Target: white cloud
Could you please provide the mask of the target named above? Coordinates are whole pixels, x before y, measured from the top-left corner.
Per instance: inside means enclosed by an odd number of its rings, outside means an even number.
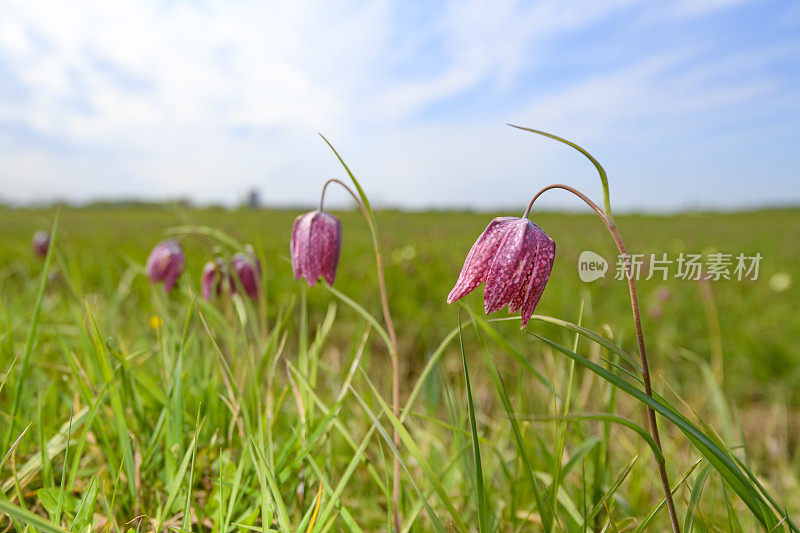
[[[235,202],[247,187],[257,185],[268,202],[296,203],[309,196],[305,191],[339,170],[314,131],[325,131],[372,181],[375,195],[386,202],[407,205],[504,204],[527,192],[527,169],[571,171],[583,166],[565,167],[516,137],[501,124],[506,120],[525,121],[601,140],[621,125],[638,138],[671,130],[668,117],[698,114],[727,106],[739,106],[778,91],[770,78],[742,79],[742,57],[697,62],[689,49],[625,61],[602,72],[574,72],[574,79],[555,90],[536,68],[565,43],[620,17],[635,20],[647,3],[628,0],[563,4],[555,1],[473,0],[414,8],[391,0],[335,2],[314,0],[270,4],[254,0],[193,2],[12,0],[4,5],[0,29],[0,76],[19,89],[7,96],[0,80],[0,178],[3,198],[28,200],[47,195],[77,199],[120,192],[158,198],[180,194],[204,201]],[[453,103],[477,93],[500,99],[507,93],[518,94],[498,111]],[[715,1],[698,10],[677,2],[669,8],[685,20],[729,7],[729,1]],[[477,198],[466,186],[478,188],[485,175],[505,175],[503,186]],[[519,96],[521,79],[527,82],[537,99]],[[439,105],[452,106],[443,116],[428,113]],[[404,10],[425,9],[409,21]],[[752,65],[764,60],[763,52],[753,52]]]

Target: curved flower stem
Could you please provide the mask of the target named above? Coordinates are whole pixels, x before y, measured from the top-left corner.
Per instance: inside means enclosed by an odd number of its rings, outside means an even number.
[[[552,184],[542,189],[532,198],[523,215],[523,219],[528,216],[535,201],[545,192],[552,189],[563,189],[573,194],[585,202],[601,219],[612,236],[625,264],[638,347],[641,360],[641,367],[645,393],[649,396],[653,397],[647,357],[641,322],[638,293],[633,275],[630,259],[623,241],[612,219],[595,203],[585,195],[573,187],[562,184]],[[667,506],[674,533],[680,533],[680,528],[670,486],[663,453],[661,457],[656,457]],[[662,447],[655,412],[652,408],[647,407],[650,432],[660,451]]]
[[[377,236],[377,232],[371,217],[364,204],[350,187],[339,179],[333,178],[326,181],[323,186],[318,210],[322,211],[326,188],[332,183],[336,183],[346,190],[358,205],[370,229],[376,261],[380,295],[383,315],[390,341],[389,349],[392,368],[392,399],[393,413],[396,418],[400,419],[399,368],[399,362],[395,329],[389,308],[384,273],[383,262]],[[393,491],[392,500],[392,516],[394,530],[398,533],[401,531],[401,524],[399,510],[400,476],[400,458],[396,454],[394,462]],[[395,446],[399,451],[400,445],[400,440],[398,431],[395,427],[393,437]]]
[[[610,204],[610,197],[608,180],[606,171],[598,161],[590,153],[580,146],[568,140],[551,133],[509,123],[508,125],[517,129],[534,133],[553,139],[571,147],[579,152],[587,158],[593,165],[596,169],[600,177],[602,187],[603,195],[604,216],[608,223],[615,227]]]

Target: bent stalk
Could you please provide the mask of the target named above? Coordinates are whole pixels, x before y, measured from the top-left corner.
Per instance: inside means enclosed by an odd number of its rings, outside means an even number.
[[[388,298],[385,281],[383,262],[375,226],[364,204],[350,187],[339,179],[333,178],[326,181],[322,189],[319,208],[322,211],[326,188],[332,183],[336,183],[346,190],[358,205],[367,223],[371,233],[374,251],[376,258],[376,263],[383,315],[390,341],[389,349],[392,368],[392,403],[394,416],[400,419],[399,372],[399,362],[395,330],[388,303]],[[395,454],[394,467],[392,503],[392,517],[394,530],[399,533],[401,529],[401,523],[399,509],[400,477],[400,457]],[[394,445],[399,451],[400,443],[400,437],[396,427],[393,434]]]
[[[640,354],[642,375],[645,391],[648,396],[653,397],[647,356],[641,322],[637,288],[634,279],[630,259],[623,241],[612,218],[608,217],[601,208],[585,195],[578,190],[570,186],[562,184],[552,184],[540,190],[531,200],[523,214],[523,218],[528,217],[534,203],[544,192],[553,189],[563,189],[575,195],[587,204],[600,218],[610,233],[623,259],[626,271],[638,348]],[[654,459],[656,459],[673,531],[676,533],[680,533],[680,528],[670,486],[663,453]],[[655,412],[652,407],[647,408],[650,432],[659,450],[662,450]]]

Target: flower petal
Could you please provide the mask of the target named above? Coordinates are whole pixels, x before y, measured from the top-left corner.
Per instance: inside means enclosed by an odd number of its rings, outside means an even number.
[[[501,241],[505,235],[510,223],[517,219],[513,217],[500,217],[494,219],[487,227],[470,249],[456,283],[447,298],[447,304],[458,300],[473,290],[485,280],[493,258]]]
[[[536,237],[530,221],[526,219],[516,219],[508,229],[495,254],[487,274],[484,295],[484,306],[486,314],[491,314],[511,302],[515,295],[519,293],[530,273],[535,256],[536,246]]]
[[[341,246],[342,233],[340,220],[336,217],[327,213],[321,212],[313,220],[311,234],[311,249],[313,257],[309,260],[314,261],[315,279],[322,275],[330,286],[334,283]]]
[[[534,262],[532,262],[527,269],[527,272],[524,280],[521,285],[519,290],[512,296],[508,304],[508,309],[509,315],[518,312],[523,307],[529,286],[530,286],[534,269]],[[537,248],[535,253],[538,252],[538,248]]]
[[[258,295],[260,283],[260,269],[257,264],[257,260],[254,255],[239,252],[234,255],[231,261],[232,267],[245,291],[251,299],[256,299]]]
[[[298,280],[307,276],[308,270],[308,252],[311,223],[316,212],[310,212],[297,217],[293,225],[292,235],[290,243],[290,251],[292,267],[295,279]]]
[[[533,313],[539,301],[549,279],[555,259],[555,242],[542,230],[534,224],[538,243],[538,251],[535,258],[533,271],[525,299],[521,314],[522,320],[522,328],[525,328]]]
[[[185,261],[184,255],[180,252],[175,254],[171,254],[166,261],[167,265],[164,274],[164,288],[165,292],[169,293],[179,277],[183,269]]]

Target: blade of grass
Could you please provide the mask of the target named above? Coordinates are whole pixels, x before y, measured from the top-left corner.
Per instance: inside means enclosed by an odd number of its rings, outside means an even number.
[[[85,422],[88,412],[88,408],[84,407],[75,414],[70,425],[69,420],[61,426],[59,430],[46,444],[47,455],[51,459],[64,451],[66,444],[68,431],[74,432],[81,425]],[[15,481],[18,477],[21,486],[25,486],[41,471],[42,465],[42,459],[40,454],[34,454],[22,466],[15,477],[4,482],[0,490],[4,493],[14,488]]]
[[[194,435],[189,448],[185,453],[174,478],[168,487],[168,492],[167,497],[163,504],[158,514],[156,531],[161,531],[163,527],[167,514],[169,513],[181,487],[182,482],[191,461],[198,437],[199,437],[199,431]]]
[[[548,532],[552,531],[554,520],[552,505],[549,499],[545,497],[545,491],[534,474],[534,468],[530,462],[516,417],[503,380],[479,330],[476,326],[475,333],[482,348],[486,362],[495,385],[497,392],[511,425],[515,441],[520,458],[532,489],[544,530]],[[464,305],[473,320],[473,324],[480,324],[478,318],[468,307]]]
[[[574,420],[578,421],[583,420],[595,420],[613,423],[621,425],[633,430],[642,437],[651,449],[658,460],[663,460],[663,455],[650,434],[646,429],[632,421],[621,416],[608,413],[587,413],[556,417],[560,420],[567,421]],[[548,416],[535,416],[527,417],[518,415],[518,418],[522,420],[547,421],[553,418]]]
[[[620,356],[634,368],[641,373],[641,363],[634,358],[615,344],[607,339],[588,329],[573,323],[560,319],[543,315],[533,315],[530,321],[538,321],[554,325],[578,334],[595,343]]]
[[[320,483],[317,495],[313,513],[310,520],[307,528],[306,533],[312,533],[314,526],[316,522],[321,502],[323,489],[324,484]]]
[[[536,379],[546,387],[551,393],[555,393],[552,383],[531,364],[521,351],[515,348],[495,329],[490,326],[487,320],[469,310],[471,320],[479,325],[484,332],[499,346],[536,377]],[[462,303],[458,307],[468,309],[467,305]]]
[[[459,337],[459,342],[462,359],[467,397],[468,412],[472,439],[472,445],[475,470],[475,477],[476,495],[479,518],[479,531],[483,533],[488,531],[488,516],[486,496],[485,497],[483,474],[474,408],[465,352],[463,342],[460,309],[458,315]]]
[[[95,505],[97,501],[97,493],[99,486],[99,482],[97,477],[92,477],[90,483],[88,490],[85,491],[76,511],[75,518],[69,531],[71,531],[83,529],[91,523],[92,518]]]
[[[9,425],[0,450],[7,451],[13,434],[24,386],[28,381],[28,375],[33,349],[36,339],[36,334],[41,314],[42,304],[57,241],[57,235],[60,213],[60,208],[56,212],[50,235],[50,242],[42,270],[30,325],[23,353],[22,364],[17,381],[12,408],[8,415]]]
[[[232,483],[231,490],[228,501],[228,510],[223,523],[222,531],[226,531],[228,526],[231,522],[233,517],[233,513],[238,500],[239,490],[242,485],[242,479],[245,466],[248,463],[244,459],[240,460]]]
[[[362,533],[363,529],[356,523],[352,514],[343,501],[339,500],[336,509],[342,520],[347,527],[347,530],[356,533]],[[308,455],[308,464],[317,476],[320,481],[323,485],[325,491],[330,495],[331,489],[329,488],[331,484],[327,479],[312,455]],[[327,522],[318,520],[318,524],[326,524],[317,528],[321,531],[326,531],[327,527],[332,526],[337,517],[332,515]],[[304,528],[304,523],[302,520],[297,530],[301,532]],[[306,518],[310,518],[310,508]]]
[[[552,493],[552,505],[554,510],[554,514],[558,515],[558,490],[562,482],[562,473],[563,457],[567,434],[568,425],[566,420],[560,420],[556,419],[554,422],[556,437],[556,442],[555,461],[553,461],[554,471],[552,483],[548,490]],[[575,368],[575,362],[570,360],[568,379],[566,389],[562,396],[563,398],[563,408],[562,417],[569,415],[571,402]],[[578,316],[577,326],[581,326],[584,312],[584,300],[581,300]],[[580,335],[575,332],[572,350],[577,351]],[[558,402],[557,395],[553,394],[553,398],[554,414],[558,416]]]
[[[30,422],[26,427],[20,434],[14,442],[9,448],[5,455],[0,461],[0,471],[1,471],[6,462],[18,445],[28,430],[32,426],[33,422]],[[8,489],[2,488],[3,492]]]
[[[367,197],[363,189],[347,165],[337,151],[324,135],[319,133],[320,136],[335,154],[337,158],[345,169],[351,180],[355,186],[363,203],[373,220],[373,225],[375,221],[374,213]]]
[[[699,506],[700,499],[712,465],[709,463],[702,468],[698,475],[691,493],[690,498],[685,517],[684,524],[684,533],[690,533],[693,529],[696,512]]]
[[[193,485],[195,464],[197,449],[197,438],[193,439],[191,464],[190,468],[189,479],[187,487],[187,491],[186,502],[184,508],[184,512],[182,528],[183,531],[189,531],[191,526],[191,513],[192,489]],[[200,422],[200,406],[198,406],[198,410],[196,418],[195,429],[195,436],[199,434]]]
[[[89,411],[76,447],[75,456],[72,461],[72,466],[70,470],[69,482],[66,490],[71,491],[74,485],[76,478],[85,443],[96,414],[107,389],[111,384],[107,382],[103,386],[98,393]]]
[[[341,292],[325,283],[321,285],[331,293],[338,298],[344,303],[355,311],[371,325],[379,335],[389,349],[391,349],[391,341],[388,334],[378,321],[365,309],[353,300]]]
[[[366,374],[362,370],[362,375],[368,384],[372,391],[373,395],[391,424],[397,431],[401,440],[414,459],[423,471],[428,480],[434,487],[440,499],[447,509],[456,526],[462,531],[467,529],[465,524],[462,519],[460,514],[456,509],[449,496],[441,484],[438,476],[425,458],[422,452],[408,431],[394,414]],[[400,450],[392,450],[398,455]]]
[[[610,371],[558,344],[537,334],[528,332],[533,336],[567,356],[613,385],[620,390],[652,408],[676,426],[714,467],[748,507],[762,526],[770,530],[779,521],[774,512],[764,500],[761,494],[737,465],[735,461],[726,453],[708,436],[672,407],[655,398],[649,396],[639,389]]]
[[[47,532],[58,533],[65,533],[65,530],[42,517],[22,508],[15,506],[4,499],[0,498],[0,511],[28,526]]]
[[[109,507],[109,512],[106,530],[106,533],[109,533],[112,522],[116,525],[116,521],[114,515],[113,517],[112,512],[115,508],[114,505],[116,501],[116,497],[118,492],[118,487],[124,465],[124,455],[120,463],[119,468],[117,468],[117,475],[114,482],[112,493],[112,498],[111,503]],[[119,530],[118,526],[117,528],[118,532]]]
[[[131,453],[124,453],[130,446],[129,428],[127,422],[128,418],[125,413],[123,400],[119,388],[113,386],[109,391],[111,407],[113,414],[113,422],[115,426],[118,451],[122,450],[127,460],[125,464],[128,488],[131,496],[135,496],[137,491],[135,485],[135,468],[133,462],[133,457]],[[105,343],[101,336],[98,325],[88,302],[84,301],[87,319],[87,327],[94,349],[94,353],[104,381],[111,382],[115,380],[115,373],[112,369]]]
[[[288,512],[284,501],[281,495],[275,478],[267,464],[262,451],[256,442],[253,436],[250,436],[251,450],[255,452],[256,468],[262,469],[262,475],[266,478],[272,498],[278,512],[278,521],[282,531],[287,532],[291,530]]]
[[[419,488],[415,480],[413,475],[409,470],[399,451],[394,444],[393,438],[380,423],[376,415],[371,411],[366,403],[356,391],[352,390],[353,396],[357,399],[379,433],[387,445],[396,457],[400,457],[400,463],[403,469],[406,473],[410,483],[419,497],[425,507],[429,518],[435,530],[440,533],[444,533],[445,530],[438,517]],[[453,515],[453,520],[459,531],[466,531],[467,529],[465,525],[458,516]],[[437,486],[441,487],[438,483],[432,484],[439,493]],[[384,402],[381,407],[386,411]]]
[[[566,477],[588,453],[589,453],[601,442],[598,438],[591,436],[580,445],[578,447],[562,469],[562,477]]]
[[[589,514],[586,520],[590,522],[599,512],[608,507],[608,503],[612,500],[613,496],[631,472],[638,458],[637,454],[627,466],[623,469],[615,480],[611,485],[604,493],[601,501],[597,502]]]
[[[72,412],[70,415],[70,424],[67,436],[67,441],[64,453],[64,459],[62,467],[61,479],[59,485],[59,491],[54,521],[57,525],[61,523],[61,512],[64,499],[65,479],[68,461],[68,454],[71,436]]]
[[[641,533],[648,530],[650,524],[660,510],[665,506],[666,500],[662,497],[660,501],[637,526],[635,533]],[[686,482],[686,481],[691,474],[699,465],[704,460],[700,459],[692,465],[682,477],[672,486],[671,491],[674,496],[681,485]]]

